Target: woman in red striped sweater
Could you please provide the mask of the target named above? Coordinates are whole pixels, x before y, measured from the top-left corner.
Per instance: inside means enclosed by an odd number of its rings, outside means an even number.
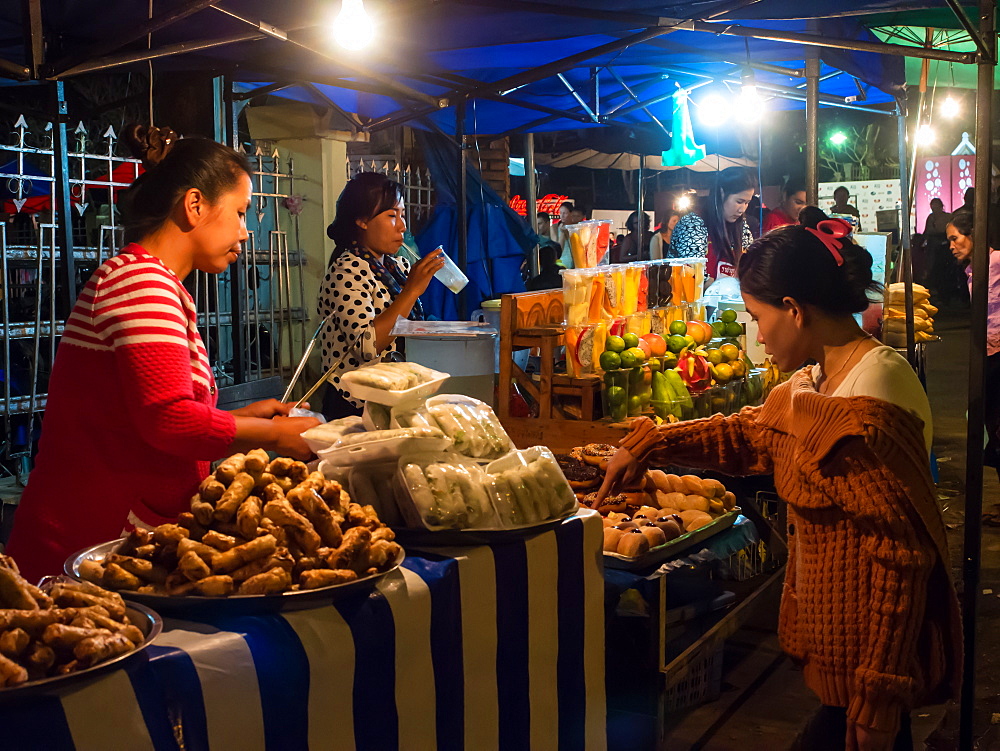
[[[117,537],[128,525],[164,523],[184,510],[212,461],[231,453],[259,447],[304,459],[312,454],[298,434],[317,423],[311,418],[287,417],[290,406],[271,399],[230,412],[216,409],[216,385],[197,326],[196,306],[181,282],[194,270],[220,274],[237,258],[248,235],[244,221],[252,190],[249,163],[234,150],[207,139],[178,139],[172,134],[153,130],[143,139],[157,141],[159,159],[147,163],[147,172],[130,187],[125,215],[126,237],[130,244],[96,270],[81,293],[66,325],[50,378],[48,402],[35,466],[17,512],[8,551],[30,579],[59,572],[66,557],[78,549]]]

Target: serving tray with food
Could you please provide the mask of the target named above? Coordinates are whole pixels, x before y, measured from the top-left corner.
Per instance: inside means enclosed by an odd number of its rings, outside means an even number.
[[[162,620],[155,612],[141,605],[125,602],[120,595],[89,583],[54,577],[47,578],[38,588],[21,577],[13,558],[0,555],[0,701],[60,687],[69,681],[90,677],[137,654],[151,644],[162,629]]]
[[[340,484],[290,458],[269,459],[267,453],[258,449],[226,459],[203,482],[191,502],[191,511],[182,513],[175,523],[131,531],[124,539],[104,543],[72,555],[64,565],[68,575],[120,592],[127,599],[148,604],[163,613],[180,613],[191,616],[207,613],[244,613],[309,607],[373,587],[377,580],[400,565],[404,554],[392,530],[384,525],[373,508],[354,503]]]
[[[663,562],[734,524],[739,514],[735,495],[718,480],[702,478],[695,475],[677,475],[654,469],[650,470],[631,487],[625,488],[598,501],[598,490],[603,482],[605,469],[616,448],[606,444],[589,444],[556,458],[582,506],[595,509],[604,517],[604,543],[605,565],[612,568],[639,569]]]
[[[356,399],[388,406],[417,401],[436,393],[448,378],[448,374],[412,362],[399,362],[385,363],[381,362],[359,368],[341,376],[340,386]]]

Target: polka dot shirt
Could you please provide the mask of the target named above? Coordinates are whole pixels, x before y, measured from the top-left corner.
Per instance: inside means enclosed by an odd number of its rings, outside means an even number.
[[[321,319],[333,314],[330,321],[323,326],[320,339],[323,368],[328,369],[337,361],[344,358],[330,379],[339,390],[340,377],[345,373],[354,370],[364,363],[376,361],[382,354],[395,351],[400,340],[395,340],[382,352],[376,351],[374,319],[392,303],[391,293],[376,277],[367,263],[346,250],[334,261],[322,283],[317,306]],[[399,264],[405,273],[409,273],[409,264],[403,258],[384,258],[386,262]],[[351,398],[341,390],[344,397],[358,408],[364,403]]]

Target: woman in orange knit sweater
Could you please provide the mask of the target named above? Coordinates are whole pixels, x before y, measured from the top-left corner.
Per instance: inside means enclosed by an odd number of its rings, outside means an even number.
[[[864,334],[852,316],[868,307],[868,292],[874,291],[871,255],[845,237],[850,227],[838,220],[825,220],[816,227],[782,227],[750,245],[737,271],[747,309],[758,322],[760,339],[783,372],[815,360],[773,390],[762,407],[746,408],[737,414],[656,427],[649,419],[637,420],[610,463],[600,496],[629,485],[652,463],[719,469],[733,475],[773,473],[777,490],[788,503],[789,558],[781,606],[779,632],[784,650],[803,667],[805,681],[823,705],[805,728],[795,749],[912,749],[908,713],[914,706],[951,699],[959,684],[961,629],[957,598],[950,577],[944,529],[927,466],[931,412],[915,375],[903,357]]]

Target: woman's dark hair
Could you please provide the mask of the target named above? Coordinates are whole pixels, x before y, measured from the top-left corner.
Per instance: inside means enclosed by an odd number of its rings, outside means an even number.
[[[795,194],[801,192],[806,192],[806,184],[800,179],[790,179],[785,184],[783,190],[783,194],[786,199],[789,198]]]
[[[741,167],[731,167],[717,173],[713,188],[704,205],[703,216],[709,235],[717,256],[722,260],[735,264],[742,250],[743,218],[731,224],[725,221],[723,214],[723,205],[728,196],[748,190],[756,191],[757,187],[756,177],[751,170]]]
[[[951,215],[948,223],[954,226],[962,235],[971,237],[973,233],[974,223],[974,216],[972,212],[968,211],[957,211]]]
[[[137,242],[161,226],[168,218],[177,203],[188,189],[197,188],[211,204],[237,185],[243,175],[252,175],[251,166],[244,156],[227,146],[207,138],[191,138],[179,139],[168,129],[144,128],[140,126],[133,126],[125,130],[125,139],[132,152],[142,160],[146,170],[123,194],[121,202],[126,242]]]
[[[815,206],[803,206],[803,208],[799,215],[798,223],[803,226],[815,229],[818,225],[820,221],[827,219],[828,217],[822,210]]]
[[[360,234],[357,220],[366,221],[385,211],[392,209],[402,200],[404,195],[402,185],[380,173],[363,172],[358,174],[348,182],[337,200],[335,220],[327,227],[327,235],[335,242],[335,249],[330,259],[330,265],[345,251],[357,244]]]
[[[637,232],[638,212],[634,211],[628,216],[625,226],[627,230],[631,233]],[[643,215],[643,223],[642,232],[648,232],[650,225],[650,219],[648,214],[644,210]]]
[[[866,310],[870,303],[868,294],[880,294],[883,286],[873,279],[871,254],[847,237],[832,240],[838,244],[844,262],[840,266],[831,250],[805,225],[788,225],[774,230],[752,243],[740,260],[737,272],[742,291],[770,305],[780,307],[784,298],[793,298],[800,303],[813,305],[829,314],[853,314]]]

